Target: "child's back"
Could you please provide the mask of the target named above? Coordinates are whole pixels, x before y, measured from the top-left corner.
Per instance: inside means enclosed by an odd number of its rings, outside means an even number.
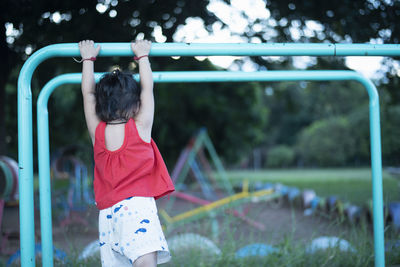
[[[125,124],[107,124],[105,130],[105,144],[107,149],[111,151],[114,151],[119,149],[123,144],[125,136]],[[146,135],[147,132],[139,125],[141,124],[136,123],[137,130],[140,137],[144,142],[150,143],[151,137],[152,136]]]
[[[119,149],[122,145],[124,141],[125,133],[125,129],[124,124],[119,124],[117,125],[107,125],[105,129],[105,144],[107,149],[111,151],[115,151]]]

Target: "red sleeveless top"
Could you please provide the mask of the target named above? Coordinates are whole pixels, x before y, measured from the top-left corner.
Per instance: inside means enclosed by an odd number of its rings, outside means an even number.
[[[152,139],[150,143],[143,141],[139,135],[134,120],[130,119],[125,125],[125,135],[123,144],[118,150],[112,151],[108,150],[105,145],[105,132],[106,122],[100,122],[95,131],[94,156],[95,165],[94,172],[94,189],[96,204],[99,209],[104,209],[110,207],[122,200],[133,196],[154,197],[157,199],[165,195],[174,191],[174,187],[167,169],[160,153],[155,143]]]

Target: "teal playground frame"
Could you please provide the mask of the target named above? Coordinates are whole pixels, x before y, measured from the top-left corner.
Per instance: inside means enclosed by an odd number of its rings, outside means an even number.
[[[373,83],[358,73],[350,71],[264,71],[251,73],[231,72],[184,72],[154,73],[155,82],[184,82],[239,81],[322,80],[356,80],[363,84],[368,91],[370,102],[369,106],[370,120],[372,178],[375,266],[385,266],[384,249],[382,181],[381,144],[379,110],[379,98],[376,88]],[[31,82],[34,71],[41,62],[52,57],[64,57],[79,56],[79,47],[75,44],[58,44],[45,47],[35,52],[25,63],[21,70],[18,81],[18,128],[19,158],[20,232],[21,266],[35,266],[34,242],[35,244],[34,221],[33,175],[32,99]],[[400,56],[400,45],[389,44],[383,45],[357,44],[199,44],[166,43],[162,44],[153,44],[150,52],[151,56],[258,56]],[[39,148],[40,188],[40,198],[43,241],[43,266],[53,266],[52,250],[50,189],[49,182],[49,171],[48,119],[38,119],[38,129],[45,127],[48,133],[38,133],[38,141],[42,144],[47,142],[47,148]],[[64,83],[80,83],[80,74],[66,74],[53,79],[45,86],[47,93],[42,92],[38,100],[38,113],[42,113],[39,109],[39,104],[44,110],[43,114],[47,117],[47,101],[55,87]],[[102,47],[99,56],[133,56],[128,43],[100,43]],[[102,74],[96,74],[97,80]]]

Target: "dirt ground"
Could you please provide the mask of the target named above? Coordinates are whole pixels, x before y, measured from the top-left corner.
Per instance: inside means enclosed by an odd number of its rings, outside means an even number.
[[[244,204],[235,209],[248,209],[247,217],[264,225],[264,231],[255,228],[242,220],[221,211],[217,217],[219,224],[219,233],[218,240],[213,239],[217,246],[233,235],[239,247],[250,243],[259,243],[278,244],[287,238],[306,244],[318,236],[338,236],[345,239],[349,228],[342,224],[339,225],[333,217],[317,215],[305,216],[301,208],[290,205],[287,201],[274,201]],[[55,247],[75,257],[90,243],[98,238],[97,226],[98,214],[97,208],[93,206],[82,212],[74,212],[70,217],[70,223],[62,226],[62,220],[56,218],[53,222],[53,238]],[[4,264],[11,254],[19,249],[18,234],[19,230],[18,207],[7,207],[4,211],[2,233],[13,233],[5,244],[5,249],[0,259]],[[166,232],[167,239],[176,234],[183,233],[196,233],[211,238],[210,232],[210,217],[202,219],[183,225]],[[174,212],[178,212],[188,210],[196,206],[177,199],[174,204]],[[36,242],[40,242],[40,231],[39,212],[35,211]],[[159,209],[163,207],[164,202],[158,202]]]
[[[227,239],[226,236],[233,236],[236,241],[244,244],[253,243],[267,243],[272,245],[281,243],[288,238],[296,242],[307,243],[319,236],[335,236],[345,238],[352,233],[352,228],[349,224],[343,223],[339,223],[338,217],[334,214],[323,213],[319,212],[313,215],[305,216],[304,211],[301,207],[292,205],[283,199],[278,201],[273,201],[244,204],[235,208],[238,211],[247,211],[246,217],[258,223],[260,223],[266,228],[263,230],[258,229],[243,220],[225,212],[220,212],[217,217],[219,224],[219,230],[220,234],[218,240],[213,240],[217,243]],[[210,218],[208,217],[195,222],[191,222],[182,226],[180,226],[168,233],[168,236],[182,233],[193,232],[211,238],[210,227]],[[187,203],[177,200],[174,206],[179,206],[183,210]]]

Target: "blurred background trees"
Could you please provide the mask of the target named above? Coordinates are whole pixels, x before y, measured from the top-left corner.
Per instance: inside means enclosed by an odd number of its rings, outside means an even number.
[[[256,0],[248,1],[249,9],[238,9],[239,0],[202,0],[196,1],[180,0],[124,1],[120,0],[58,1],[7,0],[0,3],[0,18],[3,28],[0,44],[0,53],[2,60],[0,75],[0,153],[17,157],[17,79],[19,71],[27,57],[42,47],[53,43],[74,42],[84,39],[93,39],[98,42],[129,42],[138,36],[160,42],[191,41],[185,28],[191,27],[190,21],[195,20],[204,26],[202,34],[219,34],[225,29],[241,42],[364,43],[399,43],[400,31],[397,19],[400,14],[400,1],[382,0],[355,1],[343,0],[338,3],[331,1],[316,1],[284,0],[278,1]],[[359,83],[347,82],[315,82],[178,84],[156,84],[155,98],[157,102],[153,136],[171,168],[192,134],[201,127],[206,127],[218,151],[229,166],[251,166],[252,150],[261,151],[263,167],[324,166],[354,166],[369,165],[368,98],[364,88]],[[398,58],[385,58],[380,72],[374,81],[379,89],[381,104],[382,138],[384,164],[398,165],[400,160],[400,83]],[[90,143],[85,127],[79,86],[66,85],[55,91],[49,102],[51,147],[53,151],[62,146],[73,144],[90,148]],[[317,58],[305,57],[242,57],[235,60],[229,69],[242,70],[288,69],[348,69],[345,58],[321,57]],[[49,60],[40,65],[35,73],[32,85],[34,110],[38,91],[51,78],[62,73],[81,72],[80,65],[67,58]],[[152,66],[154,71],[173,70],[222,70],[206,59],[152,57]],[[136,71],[129,58],[99,58],[96,62],[96,71],[106,71],[116,65],[125,70]],[[253,15],[262,9],[264,13]]]

